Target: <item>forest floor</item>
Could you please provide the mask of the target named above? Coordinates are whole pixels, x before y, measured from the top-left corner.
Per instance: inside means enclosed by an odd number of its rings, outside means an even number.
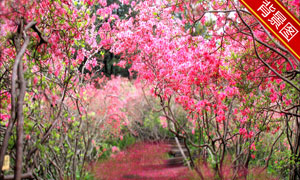
[[[173,160],[168,153],[171,149],[172,145],[165,143],[138,143],[125,150],[112,155],[109,159],[98,163],[94,166],[93,171],[95,179],[116,180],[127,180],[131,179],[146,180],[184,180],[195,179],[194,173],[188,169],[188,167],[182,165],[182,163],[174,163],[169,160]]]

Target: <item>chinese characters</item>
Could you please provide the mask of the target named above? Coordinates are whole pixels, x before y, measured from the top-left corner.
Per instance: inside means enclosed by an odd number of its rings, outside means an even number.
[[[267,17],[271,12],[275,12],[276,8],[273,7],[273,4],[270,5],[270,2],[266,1],[263,1],[263,3],[258,9],[258,11],[262,11],[262,15],[263,17]]]
[[[272,18],[267,21],[270,21],[271,23],[271,25],[274,25],[275,24],[277,31],[280,25],[281,26],[284,22],[286,19],[286,17],[279,11],[278,10],[275,14],[274,13]]]
[[[257,11],[262,13],[260,14],[265,18],[269,17],[267,20],[269,21],[271,25],[275,26],[277,30],[280,28],[282,29],[278,32],[289,42],[298,32],[298,30],[289,22],[286,23],[287,18],[278,10],[276,12],[276,9],[270,1],[266,0],[264,0],[262,4],[257,10]]]
[[[282,34],[288,41],[289,42],[298,32],[298,31],[290,22],[288,23],[280,30],[280,34]]]

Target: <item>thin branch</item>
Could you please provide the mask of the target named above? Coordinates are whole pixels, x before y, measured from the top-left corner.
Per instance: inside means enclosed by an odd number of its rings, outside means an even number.
[[[269,155],[268,155],[266,164],[264,168],[262,169],[265,170],[267,168],[270,160],[271,154],[272,156],[274,146],[279,139],[282,135],[284,131],[283,130],[273,143],[271,147],[271,149]]]
[[[280,74],[269,65],[265,60],[261,58],[258,52],[256,45],[256,39],[257,39],[254,34],[252,29],[245,21],[242,17],[238,9],[237,11],[238,15],[242,21],[248,28],[251,33],[251,34],[253,41],[254,44],[253,44],[256,56],[257,56],[260,61],[274,73],[283,80],[285,81],[293,87],[298,91],[300,92],[300,88],[299,88],[289,80]]]

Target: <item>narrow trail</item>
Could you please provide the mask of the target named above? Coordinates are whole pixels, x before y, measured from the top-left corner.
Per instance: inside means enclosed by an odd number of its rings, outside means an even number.
[[[94,172],[96,179],[119,180],[187,180],[193,177],[192,171],[189,170],[188,167],[184,166],[184,159],[181,154],[179,149],[175,142],[171,141],[167,143],[139,143],[130,148],[125,151],[119,153],[114,156],[109,160],[96,165]],[[187,153],[187,149],[183,148],[183,152]]]

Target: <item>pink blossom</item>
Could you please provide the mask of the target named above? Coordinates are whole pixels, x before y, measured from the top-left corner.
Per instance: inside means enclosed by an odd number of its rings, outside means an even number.
[[[33,84],[36,85],[37,85],[38,79],[37,77],[34,77]]]
[[[103,23],[102,28],[104,31],[110,31],[111,29],[110,24],[106,22],[107,23]]]
[[[240,120],[241,124],[245,124],[247,122],[248,118],[248,116],[245,116]]]
[[[28,133],[25,138],[26,140],[30,140],[31,138],[31,137]]]
[[[167,120],[165,116],[160,116],[160,121],[163,128],[167,128],[168,126]]]
[[[216,121],[219,123],[220,123],[226,119],[224,115],[219,115],[216,117]]]
[[[252,138],[254,136],[254,132],[253,131],[249,131],[248,138]]]
[[[250,147],[251,150],[256,151],[256,148],[255,143],[252,143]]]
[[[286,86],[285,83],[282,83],[280,86],[280,90],[283,90],[285,87]]]
[[[299,6],[300,2],[300,0],[295,0],[291,3],[294,4],[292,5]]]
[[[247,134],[247,130],[244,128],[240,128],[239,130],[239,134],[242,135],[243,135]]]
[[[292,100],[290,99],[285,101],[286,106],[289,106],[292,102]]]
[[[236,115],[238,114],[238,110],[239,109],[235,108],[233,113]]]
[[[222,91],[219,95],[221,101],[222,101],[226,98],[226,94],[223,92]]]
[[[96,12],[96,14],[101,16],[102,14],[102,9],[98,9]]]
[[[115,146],[112,146],[112,152],[116,152],[119,151],[119,148]]]
[[[99,4],[104,7],[108,5],[107,4],[106,0],[99,0]]]
[[[57,95],[52,95],[51,98],[52,102],[51,102],[53,106],[55,106],[59,98]]]
[[[127,63],[126,61],[122,60],[117,64],[117,65],[123,68],[125,68]]]
[[[121,0],[122,3],[126,5],[130,4],[129,3],[129,0]]]
[[[131,4],[132,7],[136,5],[136,2],[134,1],[132,1]]]

